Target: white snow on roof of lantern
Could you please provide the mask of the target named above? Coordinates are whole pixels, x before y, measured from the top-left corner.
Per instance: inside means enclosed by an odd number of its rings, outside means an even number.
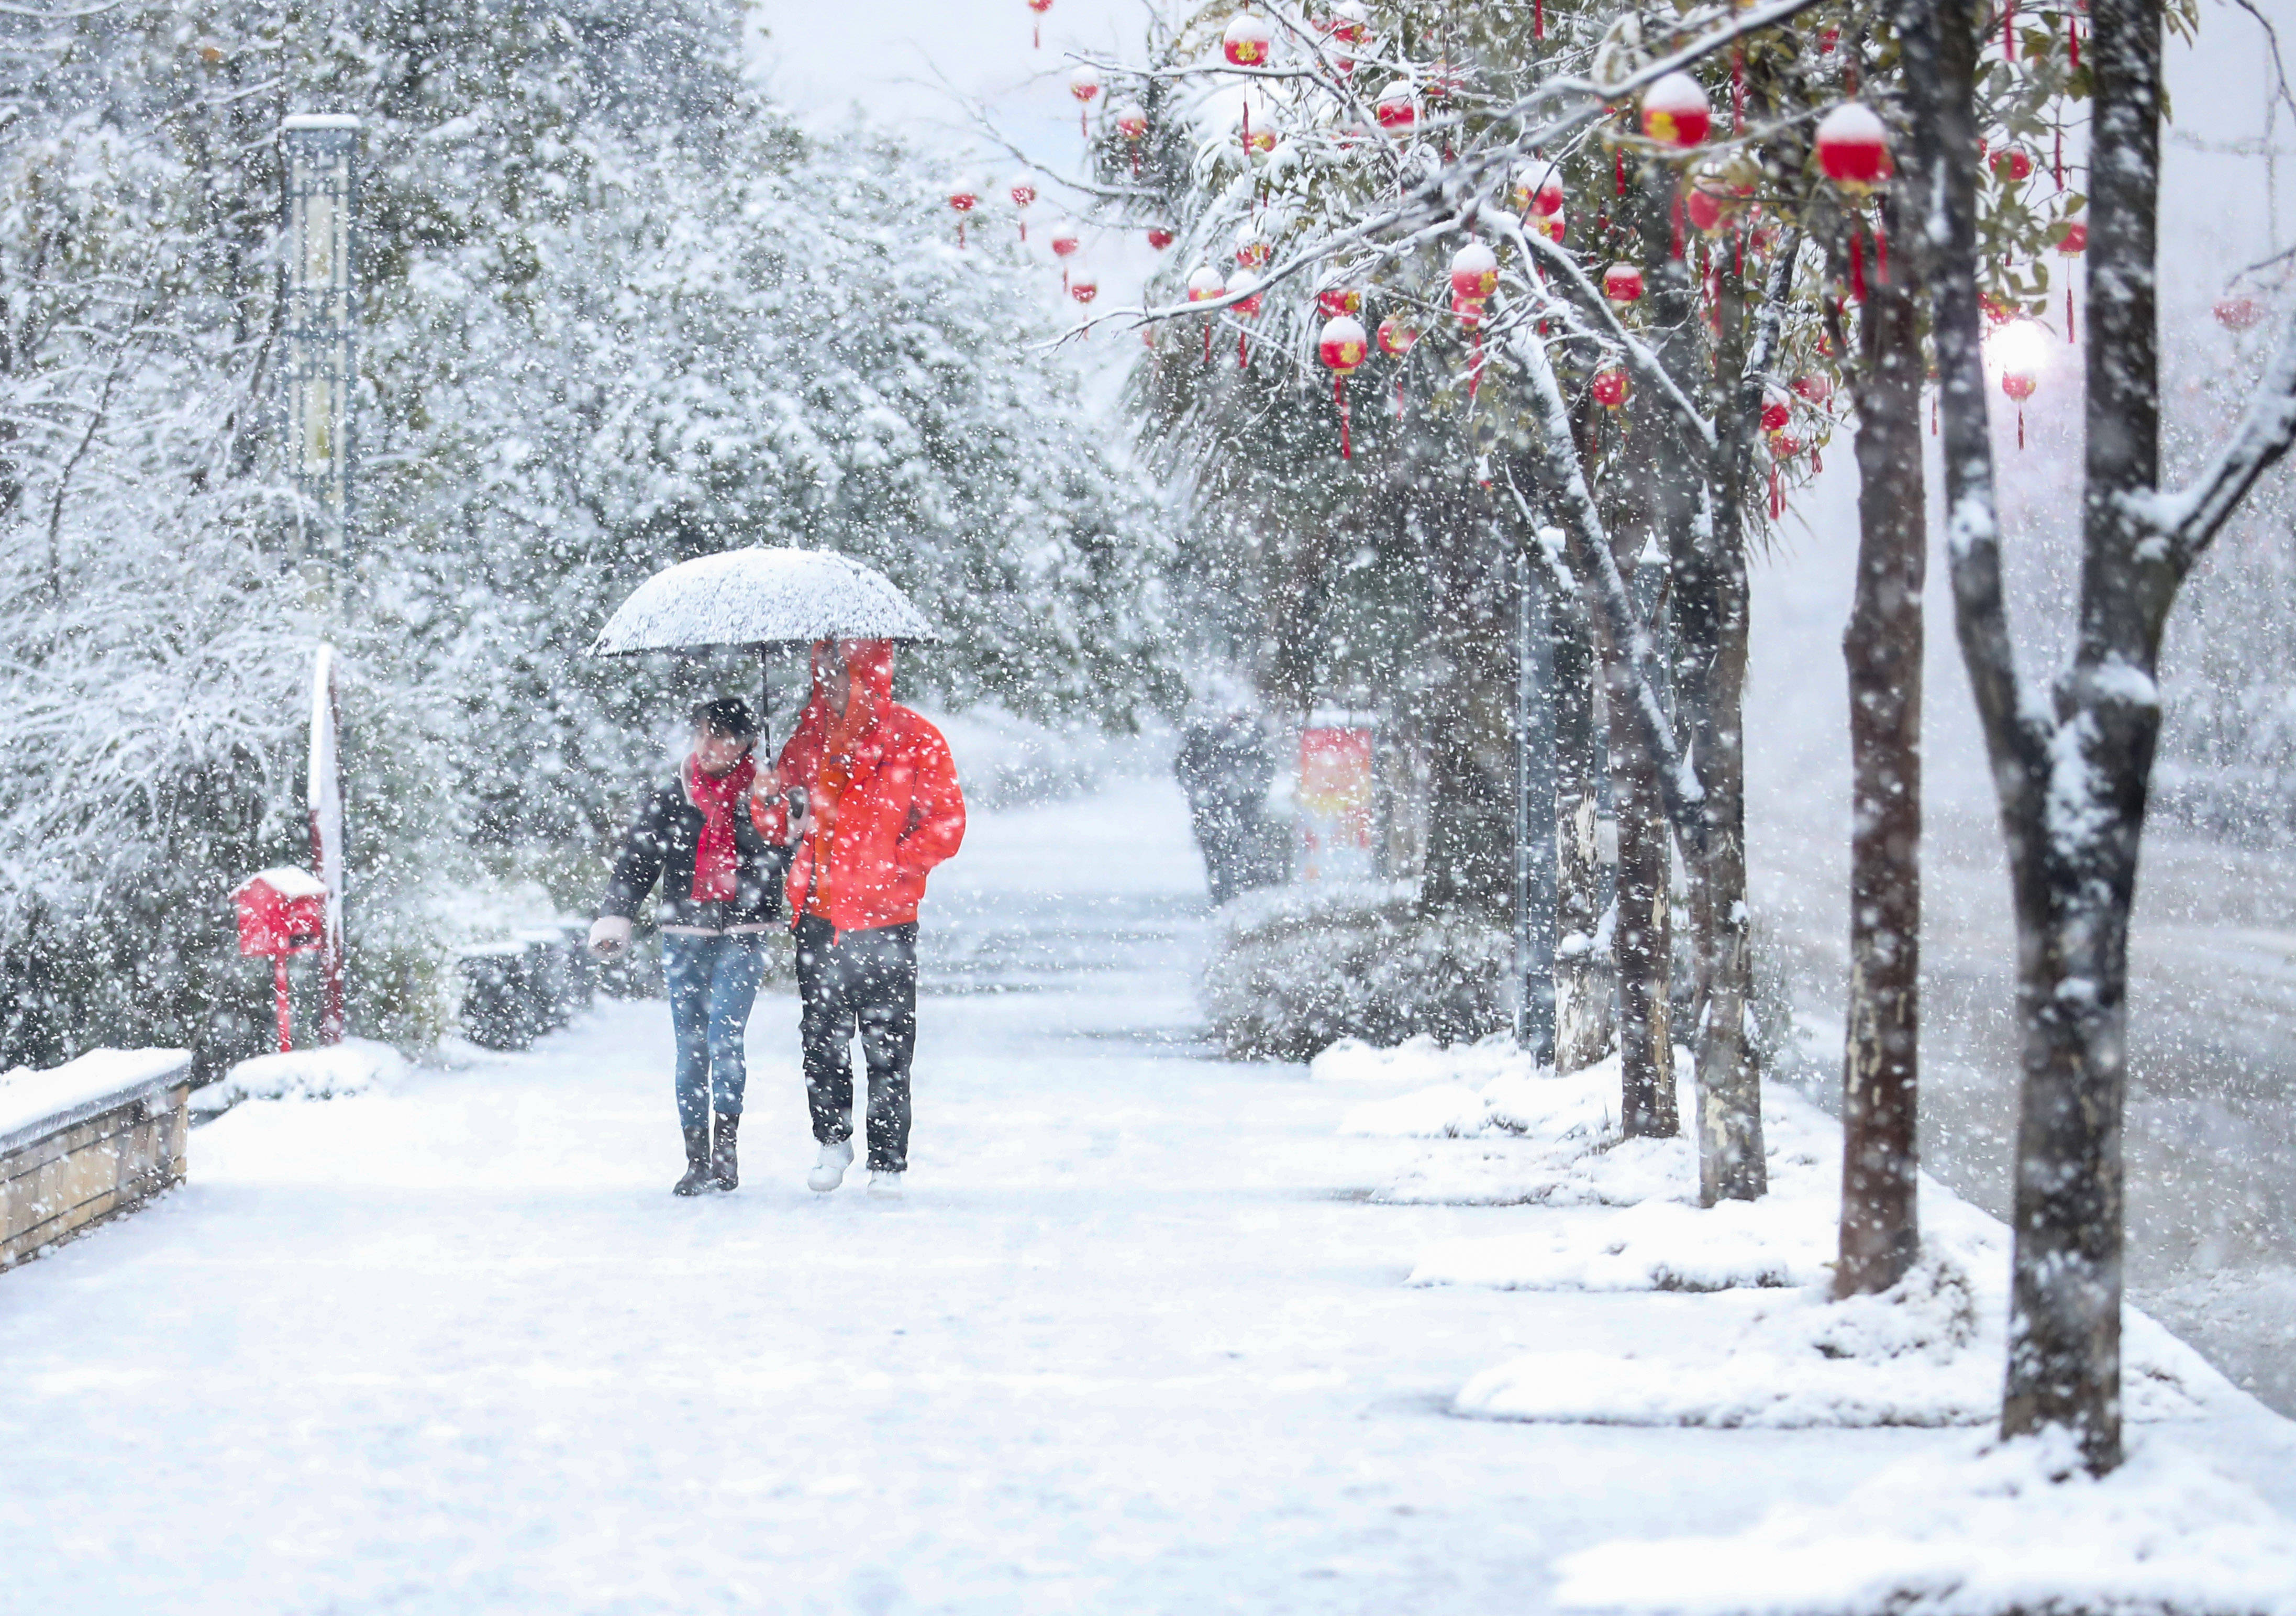
[[[934,628],[892,583],[874,569],[831,551],[752,547],[696,558],[665,570],[639,587],[611,617],[590,648],[590,654],[603,655],[692,646],[807,642],[832,638],[939,639]]]
[[[242,884],[242,889],[255,881],[264,882],[284,898],[324,897],[327,890],[323,881],[309,871],[295,866],[275,866],[259,872]]]

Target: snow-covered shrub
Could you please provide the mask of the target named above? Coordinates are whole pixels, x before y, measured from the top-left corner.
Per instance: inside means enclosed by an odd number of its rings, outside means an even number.
[[[1213,1037],[1234,1058],[1309,1059],[1343,1037],[1387,1046],[1423,1033],[1445,1043],[1478,1039],[1506,1025],[1513,1006],[1507,978],[1513,942],[1505,931],[1468,915],[1423,914],[1407,890],[1383,885],[1281,888],[1248,895],[1223,909],[1223,931],[1205,976],[1204,995]]]

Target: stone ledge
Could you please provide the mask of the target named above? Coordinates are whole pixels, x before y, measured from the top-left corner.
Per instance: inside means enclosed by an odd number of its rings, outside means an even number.
[[[112,1216],[128,1210],[184,1179],[185,1166],[189,1056],[182,1052],[103,1052],[51,1072],[14,1075],[0,1086],[0,1270]]]

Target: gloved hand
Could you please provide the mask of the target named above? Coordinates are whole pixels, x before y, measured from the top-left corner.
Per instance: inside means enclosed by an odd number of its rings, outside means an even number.
[[[611,960],[618,956],[627,947],[634,928],[629,917],[605,915],[594,921],[588,936],[588,947],[600,960]]]

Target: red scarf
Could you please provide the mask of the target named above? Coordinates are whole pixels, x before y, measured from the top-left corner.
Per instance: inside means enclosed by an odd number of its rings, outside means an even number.
[[[745,755],[736,767],[723,775],[711,775],[701,770],[697,759],[689,758],[685,772],[689,798],[705,818],[696,848],[691,897],[699,901],[731,899],[737,892],[737,856],[734,815],[735,805],[745,800],[757,773],[753,757]]]

